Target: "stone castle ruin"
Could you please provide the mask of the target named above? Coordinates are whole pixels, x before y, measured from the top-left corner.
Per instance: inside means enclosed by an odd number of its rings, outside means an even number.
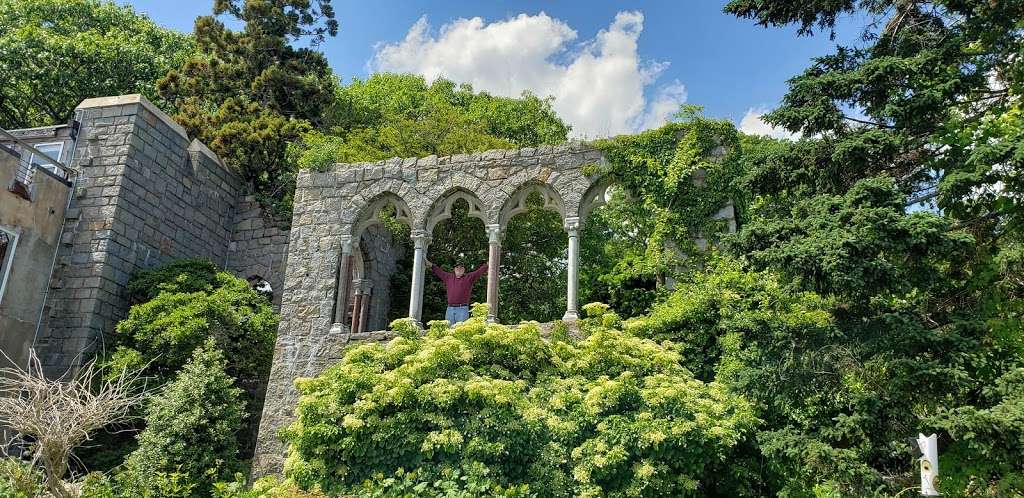
[[[526,210],[526,199],[535,192],[539,193],[546,209],[557,211],[563,220],[566,234],[568,276],[565,320],[575,320],[578,310],[577,289],[580,227],[591,210],[603,203],[609,183],[600,177],[585,174],[586,166],[603,162],[601,153],[582,144],[491,151],[475,154],[390,160],[373,163],[335,165],[326,172],[303,171],[298,178],[281,313],[282,317],[253,468],[257,474],[279,471],[285,449],[275,432],[290,423],[298,395],[293,383],[296,378],[314,376],[341,357],[343,347],[350,341],[379,337],[368,331],[379,327],[382,316],[367,314],[374,309],[375,289],[388,288],[387,274],[374,279],[362,278],[370,273],[366,248],[383,210],[409,226],[414,248],[412,278],[408,317],[421,321],[425,272],[425,257],[435,225],[452,216],[453,205],[460,200],[469,203],[468,215],[480,219],[488,232],[489,246],[487,285],[488,321],[496,321],[500,306],[498,288],[502,235],[512,217]]]
[[[503,234],[512,217],[527,210],[527,198],[539,194],[545,208],[557,212],[562,219],[567,251],[566,322],[578,318],[579,235],[590,213],[605,202],[611,179],[592,173],[605,161],[600,151],[580,143],[439,157],[392,159],[373,163],[337,164],[324,171],[299,172],[290,229],[264,214],[236,174],[199,140],[190,140],[183,128],[140,95],[87,99],[76,110],[72,133],[63,133],[68,153],[60,158],[68,173],[61,191],[49,194],[36,211],[50,211],[49,219],[8,217],[15,207],[26,212],[43,198],[29,190],[12,197],[14,182],[0,196],[0,228],[27,240],[43,235],[45,254],[4,263],[35,298],[17,301],[16,311],[0,293],[0,321],[17,314],[20,332],[11,335],[22,351],[35,346],[48,371],[57,375],[104,346],[104,339],[128,310],[126,284],[132,272],[186,257],[206,257],[248,281],[269,285],[282,316],[252,468],[256,476],[281,471],[285,448],[276,433],[291,422],[298,397],[294,379],[315,376],[341,357],[345,346],[354,341],[387,339],[388,311],[393,308],[389,286],[399,258],[413,259],[407,316],[419,323],[422,317],[426,254],[435,225],[452,216],[454,204],[466,202],[469,216],[482,220],[489,240],[487,287],[488,321],[500,318],[499,276]],[[409,227],[413,254],[402,254],[390,240],[393,235],[382,224],[382,216],[390,216]],[[28,131],[13,131],[18,143],[4,146],[8,151],[56,140],[59,130],[33,138]],[[734,220],[732,206],[725,206],[716,217]],[[59,208],[67,191],[67,212]],[[50,275],[32,281],[27,275]],[[37,323],[25,318],[39,315]]]

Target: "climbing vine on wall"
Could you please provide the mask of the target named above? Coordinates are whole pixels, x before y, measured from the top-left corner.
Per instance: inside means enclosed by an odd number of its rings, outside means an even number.
[[[725,221],[713,219],[720,209],[740,199],[733,183],[741,171],[739,135],[730,121],[709,119],[702,116],[698,107],[687,106],[677,116],[678,120],[654,130],[597,141],[592,144],[605,153],[606,163],[588,167],[586,174],[608,175],[628,193],[628,198],[611,199],[610,204],[594,213],[584,235],[584,278],[606,284],[591,287],[593,296],[614,300],[614,296],[601,296],[601,288],[620,288],[623,281],[632,281],[641,288],[649,287],[644,277],[664,284],[664,278],[673,274],[684,259],[702,258],[704,254],[694,241],[701,238],[714,242],[728,227]],[[625,228],[628,234],[619,234],[633,241],[631,250],[623,253],[620,247],[612,247],[602,241]],[[623,294],[649,301],[631,312],[641,312],[653,302],[654,294],[646,291],[639,296],[635,293]],[[599,261],[603,259],[614,261],[614,267],[587,267],[586,261]],[[611,248],[621,253],[612,258],[600,258]]]

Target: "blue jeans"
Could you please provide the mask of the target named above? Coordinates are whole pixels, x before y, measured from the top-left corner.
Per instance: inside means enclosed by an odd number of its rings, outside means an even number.
[[[448,306],[447,308],[445,317],[449,324],[453,325],[467,320],[470,315],[468,306]]]

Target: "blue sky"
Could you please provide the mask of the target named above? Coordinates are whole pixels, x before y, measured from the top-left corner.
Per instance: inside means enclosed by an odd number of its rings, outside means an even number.
[[[659,124],[681,102],[703,105],[708,116],[729,118],[750,131],[779,134],[756,120],[756,114],[777,104],[786,91],[786,80],[802,71],[814,56],[828,53],[835,44],[827,36],[797,37],[793,29],[766,29],[722,13],[723,1],[636,2],[629,4],[605,1],[517,2],[415,1],[383,0],[356,2],[334,0],[341,31],[322,46],[335,72],[347,81],[354,77],[364,78],[373,70],[409,71],[432,78],[438,75],[472,82],[476,88],[499,94],[516,94],[525,89],[538,94],[556,96],[556,109],[573,125],[578,135],[589,137],[634,131]],[[190,31],[195,17],[210,12],[211,0],[118,0],[130,4],[160,24],[181,31]],[[840,31],[841,39],[857,33],[853,28]]]

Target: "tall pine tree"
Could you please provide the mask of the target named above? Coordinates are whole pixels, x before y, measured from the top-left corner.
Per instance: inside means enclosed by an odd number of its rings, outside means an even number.
[[[294,170],[285,156],[287,144],[321,122],[322,112],[333,100],[336,83],[325,57],[314,48],[328,36],[334,36],[339,28],[329,0],[215,0],[213,15],[200,17],[195,21],[194,36],[199,52],[179,69],[170,71],[159,84],[160,94],[178,109],[175,117],[190,133],[210,146],[225,162],[241,171],[256,193],[272,203],[287,208],[293,188]],[[241,32],[230,29],[217,16],[232,16],[245,24]],[[303,41],[309,46],[295,47]]]

